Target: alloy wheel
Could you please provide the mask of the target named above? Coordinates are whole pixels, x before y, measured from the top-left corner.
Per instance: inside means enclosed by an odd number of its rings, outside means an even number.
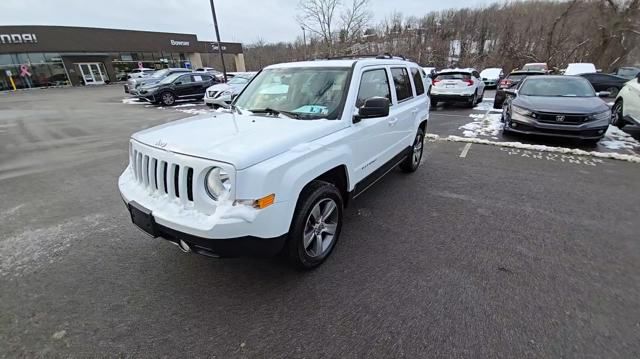
[[[423,141],[422,134],[419,132],[416,136],[415,141],[413,146],[412,163],[414,167],[417,167],[421,159],[423,152]]]
[[[336,202],[332,199],[328,198],[324,198],[315,204],[307,219],[303,233],[303,245],[305,252],[309,257],[316,258],[324,255],[331,246],[334,240],[338,224],[339,213]]]

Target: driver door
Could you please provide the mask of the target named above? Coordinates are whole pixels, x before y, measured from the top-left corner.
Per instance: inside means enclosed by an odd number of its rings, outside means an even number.
[[[174,89],[178,97],[187,97],[193,94],[193,83],[191,74],[186,74],[179,77],[174,83]]]

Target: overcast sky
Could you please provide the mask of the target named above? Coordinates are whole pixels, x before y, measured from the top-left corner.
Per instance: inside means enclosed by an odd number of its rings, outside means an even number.
[[[213,22],[211,16],[209,0],[5,0],[0,0],[0,25],[57,25],[98,27],[188,33],[196,34],[200,40],[214,40]],[[295,22],[296,8],[299,0],[215,0],[222,41],[250,43],[256,41],[260,38],[268,42],[279,41],[291,41],[301,34],[300,26]],[[503,2],[507,0],[371,0],[371,10],[375,17],[375,22],[381,20],[395,11],[408,15],[421,15],[434,10],[440,10],[448,8],[477,7],[496,2]]]

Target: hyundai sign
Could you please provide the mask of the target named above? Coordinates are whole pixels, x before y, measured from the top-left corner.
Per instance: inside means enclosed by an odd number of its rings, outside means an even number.
[[[0,34],[0,44],[17,44],[34,43],[38,43],[37,38],[35,34],[31,33],[26,33],[22,34]]]

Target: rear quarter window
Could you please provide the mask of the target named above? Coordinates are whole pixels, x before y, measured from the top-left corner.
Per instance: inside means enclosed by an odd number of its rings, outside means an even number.
[[[423,78],[423,72],[420,70],[416,68],[411,68],[412,76],[413,78],[416,91],[416,95],[419,96],[425,93]]]

